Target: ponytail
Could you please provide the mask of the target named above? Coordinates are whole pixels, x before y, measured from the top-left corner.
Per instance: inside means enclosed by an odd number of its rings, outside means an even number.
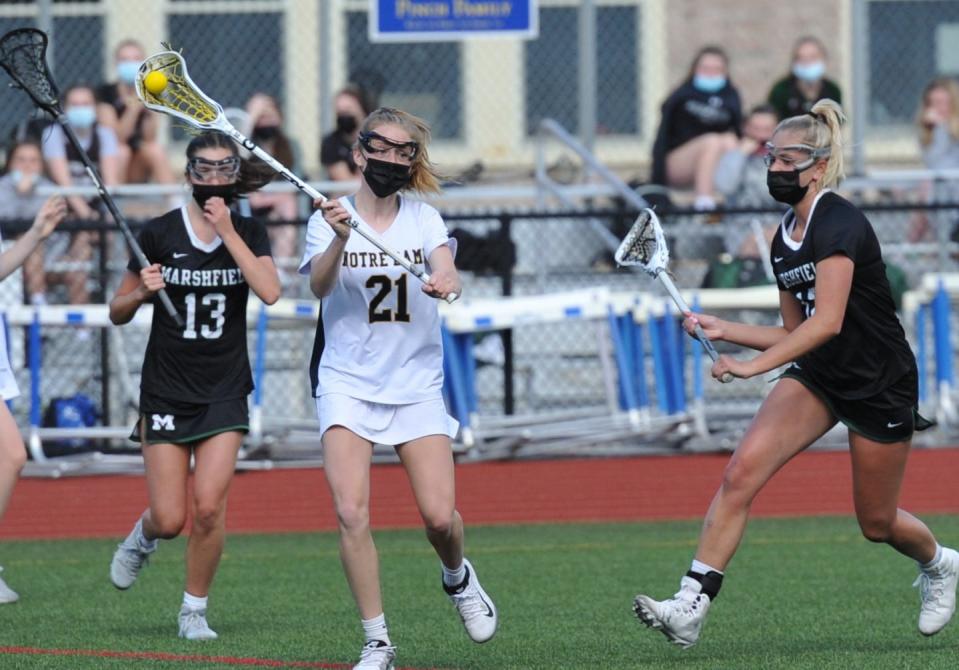
[[[831,99],[820,99],[813,106],[808,114],[790,117],[780,122],[775,132],[786,131],[797,132],[801,137],[801,142],[816,149],[828,149],[827,167],[821,182],[821,188],[830,188],[838,186],[839,182],[845,177],[842,134],[842,125],[847,121],[840,105]]]
[[[811,111],[821,123],[817,125],[825,125],[828,130],[828,139],[822,146],[829,146],[830,152],[827,162],[827,168],[822,180],[824,188],[836,187],[845,176],[842,133],[842,126],[846,119],[839,104],[831,99],[821,99],[814,104]]]

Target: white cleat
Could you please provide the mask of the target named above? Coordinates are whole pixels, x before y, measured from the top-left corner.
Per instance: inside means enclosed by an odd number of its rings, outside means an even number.
[[[638,595],[634,601],[633,609],[638,618],[648,627],[660,631],[673,643],[685,649],[694,645],[700,636],[710,605],[710,598],[701,592],[701,583],[685,575],[681,581],[681,587],[671,600],[657,601],[645,595]]]
[[[111,580],[115,587],[122,590],[128,589],[135,582],[142,567],[147,563],[149,555],[156,551],[157,541],[152,541],[152,548],[147,549],[142,546],[138,538],[142,536],[142,519],[140,519],[125,540],[118,545],[111,562],[110,571]]]
[[[16,603],[19,599],[19,595],[8,586],[2,578],[0,578],[0,604]],[[0,566],[0,573],[4,569]]]
[[[959,582],[959,552],[953,549],[943,548],[941,562],[930,571],[921,571],[913,585],[920,588],[921,607],[918,622],[918,628],[922,634],[928,636],[935,635],[948,624],[956,609],[956,593]]]
[[[396,647],[388,644],[381,640],[370,640],[364,646],[361,653],[359,662],[353,668],[353,670],[394,670],[394,662],[396,655]]]
[[[466,577],[463,583],[454,587],[447,586],[444,582],[444,589],[459,613],[468,634],[473,641],[479,643],[485,642],[492,638],[496,631],[498,622],[498,615],[495,605],[479,583],[478,577],[469,561],[464,558],[464,564],[466,568]]]
[[[179,628],[179,637],[189,640],[205,641],[217,639],[218,635],[209,626],[205,617],[206,609],[195,610],[182,607],[178,616]]]

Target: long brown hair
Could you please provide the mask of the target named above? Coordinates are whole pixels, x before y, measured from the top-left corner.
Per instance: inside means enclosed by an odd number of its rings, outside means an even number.
[[[925,112],[929,105],[929,97],[934,90],[943,89],[948,93],[951,103],[951,115],[946,121],[949,133],[953,140],[959,141],[959,82],[949,77],[939,77],[934,79],[924,88],[921,100],[921,104],[917,114],[916,121],[919,131],[920,144],[924,147],[928,146],[932,140],[933,129],[927,125],[924,119]]]
[[[431,138],[431,132],[427,123],[422,119],[399,109],[382,107],[373,111],[364,121],[360,130],[360,134],[373,131],[380,126],[388,124],[398,125],[404,129],[418,146],[416,153],[411,165],[411,180],[408,189],[424,193],[437,193],[441,191],[440,182],[443,178],[429,159],[428,150],[428,145]],[[354,148],[360,146],[358,140]]]
[[[275,173],[271,168],[261,161],[253,162],[242,158],[234,141],[222,132],[216,131],[205,131],[193,137],[186,148],[186,156],[188,160],[195,157],[199,150],[210,148],[227,148],[233,156],[240,158],[240,170],[235,183],[238,193],[247,193],[257,190],[273,180]]]

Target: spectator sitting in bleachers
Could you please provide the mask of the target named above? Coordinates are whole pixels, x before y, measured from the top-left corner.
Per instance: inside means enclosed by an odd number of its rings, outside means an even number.
[[[780,119],[808,113],[816,101],[823,98],[831,99],[841,104],[841,91],[835,82],[825,77],[827,55],[825,47],[819,39],[811,36],[803,36],[795,43],[792,56],[790,73],[775,83],[769,92],[768,101],[776,111]]]
[[[778,122],[775,110],[770,105],[758,105],[751,110],[743,125],[743,135],[737,146],[722,155],[716,173],[716,190],[723,195],[726,207],[746,208],[750,207],[782,209],[782,205],[770,197],[767,185],[765,157],[768,152],[766,144],[771,139]],[[757,246],[754,220],[766,222],[766,229],[779,222],[778,216],[771,217],[756,213],[725,217],[724,245],[726,253],[738,258],[755,257],[768,250],[768,245]]]
[[[320,162],[326,170],[329,180],[342,181],[356,180],[359,176],[359,172],[353,158],[353,148],[356,142],[361,124],[374,106],[363,89],[355,85],[348,85],[339,91],[335,97],[336,128],[322,139],[320,155]]]
[[[743,125],[742,137],[735,147],[727,151],[721,156],[715,176],[715,186],[717,191],[722,194],[727,205],[733,207],[780,206],[769,194],[766,181],[767,169],[764,158],[768,152],[766,144],[771,138],[778,122],[775,110],[766,104],[753,107]]]
[[[299,148],[295,140],[287,135],[283,128],[283,117],[277,100],[266,93],[256,93],[248,100],[245,110],[248,116],[252,141],[294,172],[302,177]],[[248,195],[253,215],[262,220],[279,221],[292,221],[298,219],[297,196],[292,192],[279,193],[255,191]],[[274,257],[280,269],[281,281],[287,278],[285,261],[298,257],[297,244],[297,227],[293,224],[268,227]],[[270,169],[258,159],[252,156],[251,162],[265,170]],[[281,175],[276,174],[275,181],[284,181]]]
[[[97,119],[100,126],[114,130],[118,140],[118,178],[124,183],[148,183],[175,184],[175,177],[167,155],[157,138],[157,115],[149,113],[137,96],[135,86],[137,71],[145,56],[143,48],[136,40],[123,40],[114,51],[117,81],[101,85],[96,91],[97,104]]]
[[[926,168],[932,170],[959,170],[959,83],[950,77],[941,77],[933,80],[925,87],[916,120],[923,163]],[[939,180],[934,184],[928,181],[921,183],[919,191],[922,202],[955,202],[959,201],[959,179]],[[925,212],[918,212],[912,218],[909,233],[909,241],[917,242],[932,235],[929,218]],[[959,242],[959,224],[953,215],[951,221],[943,225],[950,225],[950,234],[953,241]]]
[[[3,175],[0,178],[0,219],[6,220],[25,221],[34,220],[47,198],[36,194],[36,187],[42,185],[47,186],[54,185],[43,174],[43,162],[40,144],[27,140],[14,144],[9,150]],[[39,245],[22,264],[26,297],[31,304],[38,305],[46,304],[47,283],[44,271],[44,245]]]
[[[111,186],[119,183],[118,139],[114,131],[97,123],[95,94],[92,86],[81,84],[69,87],[63,95],[64,113],[79,141],[100,173],[104,185]],[[93,184],[78,153],[58,124],[53,124],[45,134],[42,149],[48,172],[53,181],[62,186],[84,186]],[[66,259],[77,263],[87,263],[91,259],[94,233],[85,231],[74,233]],[[90,220],[101,218],[99,198],[95,195],[87,199],[81,196],[71,196],[67,198],[72,217]],[[85,304],[89,302],[86,270],[73,269],[65,274],[71,304]]]
[[[729,79],[728,58],[723,50],[714,46],[707,46],[700,50],[694,59],[687,78],[662,104],[662,117],[654,145],[652,159],[652,182],[678,188],[693,186],[695,193],[694,207],[701,210],[715,209],[716,203],[714,184],[716,168],[723,153],[736,147],[742,116],[740,95]]]

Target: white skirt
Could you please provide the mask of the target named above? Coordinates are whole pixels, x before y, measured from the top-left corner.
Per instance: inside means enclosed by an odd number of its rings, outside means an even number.
[[[442,398],[417,403],[397,405],[376,403],[337,393],[327,393],[315,399],[321,436],[332,426],[341,425],[372,443],[393,446],[430,435],[444,435],[454,439],[459,427],[458,421],[448,415]]]
[[[9,400],[18,397],[20,393],[13,371],[8,358],[7,345],[4,322],[0,314],[0,397],[4,400]]]

